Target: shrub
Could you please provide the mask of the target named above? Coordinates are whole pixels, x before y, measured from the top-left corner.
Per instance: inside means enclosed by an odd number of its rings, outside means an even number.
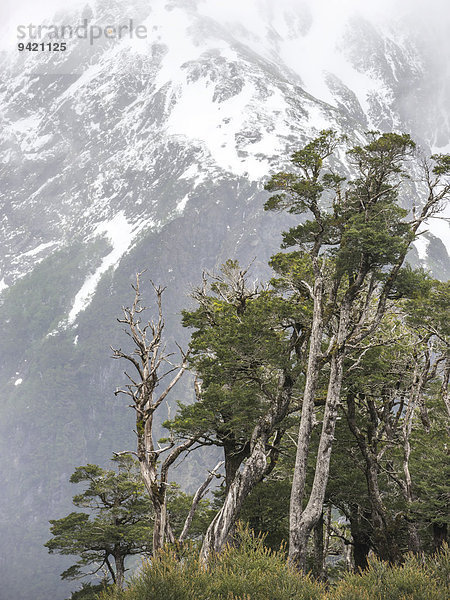
[[[438,584],[442,589],[446,591],[445,597],[450,598],[450,549],[448,544],[444,544],[442,548],[436,552],[433,556],[427,558],[425,565],[431,576]]]
[[[419,559],[410,556],[402,566],[391,566],[387,563],[376,559],[371,560],[368,569],[360,574],[347,575],[337,585],[329,600],[443,600],[448,597],[443,582],[438,580],[429,567],[421,565]]]
[[[360,574],[348,574],[327,594],[324,587],[309,577],[301,576],[287,565],[285,552],[281,551],[275,552],[265,547],[262,537],[253,537],[248,530],[239,529],[237,546],[230,546],[221,554],[213,558],[205,569],[198,561],[198,549],[193,543],[184,548],[181,557],[168,548],[150,562],[146,563],[140,573],[132,579],[129,589],[122,592],[116,590],[106,592],[101,596],[101,600],[442,600],[449,598],[448,581],[450,570],[450,554],[447,547],[428,559],[411,556],[400,566],[393,566],[376,559],[371,560],[368,569]]]
[[[166,550],[160,553],[157,558],[144,565],[141,573],[133,579],[128,590],[122,593],[117,591],[102,596],[103,600],[268,600],[323,600],[323,587],[308,577],[301,577],[287,566],[285,552],[274,552],[266,548],[261,537],[254,537],[246,530],[239,531],[239,543],[237,547],[229,546],[223,553],[211,560],[206,569],[200,564],[196,554],[190,551],[180,560],[172,550]]]
[[[311,600],[321,600],[323,596],[323,587],[309,577],[300,576],[287,565],[285,552],[281,551],[276,552],[266,548],[262,537],[253,537],[248,530],[240,530],[238,547],[229,547],[215,559],[210,568],[211,576],[210,598],[216,600],[227,600],[231,599],[240,600]]]
[[[103,583],[97,584],[87,583],[83,583],[81,589],[72,593],[69,600],[97,600],[99,596],[97,595],[101,592],[112,587],[112,586],[105,581]]]

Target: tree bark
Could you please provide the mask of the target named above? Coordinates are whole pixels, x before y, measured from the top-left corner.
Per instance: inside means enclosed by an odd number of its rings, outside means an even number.
[[[219,553],[226,543],[239,515],[244,501],[253,488],[264,478],[270,468],[268,457],[270,451],[267,447],[270,437],[274,434],[278,424],[285,418],[289,407],[293,383],[290,377],[284,374],[276,398],[270,407],[267,414],[262,417],[254,429],[250,443],[250,454],[245,463],[242,471],[237,471],[228,491],[222,506],[209,526],[205,536],[200,554],[200,558],[205,564],[212,553]]]
[[[166,531],[167,507],[166,502],[166,498],[161,499],[158,494],[153,497],[152,501],[154,513],[153,543],[153,554],[159,550],[164,546]]]
[[[204,540],[200,556],[202,561],[206,562],[211,553],[217,553],[221,551],[227,540],[229,534],[237,519],[245,499],[253,488],[263,477],[267,468],[266,443],[265,436],[258,439],[254,445],[250,456],[246,462],[243,471],[237,473],[229,489],[222,507],[208,528]]]
[[[403,423],[403,462],[404,482],[403,493],[409,510],[414,500],[411,473],[410,475],[409,463],[411,451],[410,439],[415,411],[419,401],[426,378],[423,371],[418,375],[416,365],[413,381],[413,388],[411,392]],[[419,554],[421,549],[421,543],[417,527],[415,523],[410,521],[408,516],[407,528],[408,532],[408,549],[415,554]]]
[[[433,551],[436,551],[440,549],[444,543],[447,543],[448,539],[448,528],[446,524],[433,523]]]
[[[371,549],[371,539],[370,535],[371,523],[370,519],[371,515],[370,511],[362,508],[356,504],[351,504],[349,513],[350,531],[352,539],[353,553],[353,562],[355,572],[366,569],[368,565],[368,556]]]
[[[109,554],[105,556],[105,564],[111,576],[111,578],[114,585],[116,582],[116,573],[110,562],[109,558]]]
[[[125,567],[125,561],[123,553],[120,550],[120,548],[116,548],[114,555],[116,576],[115,583],[119,589],[123,589],[124,585]]]
[[[182,543],[186,537],[192,523],[193,518],[201,500],[205,494],[213,478],[217,476],[217,472],[219,468],[223,465],[223,461],[220,461],[210,473],[205,481],[197,490],[194,496],[191,506],[190,510],[187,516],[181,533],[178,539],[178,543]]]
[[[342,351],[337,351],[331,358],[329,382],[322,429],[317,456],[315,472],[311,493],[304,511],[298,501],[294,504],[292,513],[295,513],[295,518],[290,525],[290,543],[289,556],[290,562],[300,570],[306,572],[307,545],[312,530],[318,521],[322,512],[329,472],[330,459],[342,383],[344,355]]]
[[[368,556],[371,549],[370,543],[366,535],[360,535],[357,533],[352,534],[353,544],[353,556],[354,568],[356,572],[362,571],[367,568],[368,564]]]
[[[450,399],[449,390],[450,368],[450,359],[448,356],[445,362],[443,378],[441,392],[444,403],[446,407],[449,418],[450,418]],[[448,429],[450,434],[450,426]]]
[[[181,351],[182,363],[178,368],[171,367],[164,374],[163,367],[169,365],[168,356],[165,352],[162,338],[164,327],[162,300],[164,288],[153,286],[156,295],[157,321],[148,321],[146,325],[142,325],[141,314],[146,310],[142,303],[140,288],[140,272],[136,276],[136,283],[133,287],[135,294],[132,307],[123,307],[123,318],[117,320],[126,326],[125,330],[134,343],[134,351],[128,354],[119,349],[112,348],[114,358],[127,360],[133,367],[133,375],[124,372],[129,382],[124,389],[117,389],[114,395],[123,394],[131,398],[136,415],[137,455],[143,480],[152,503],[154,514],[153,553],[162,548],[167,535],[170,540],[173,536],[167,520],[167,489],[169,468],[182,452],[186,450],[195,443],[196,438],[191,438],[175,447],[173,441],[165,448],[155,448],[153,425],[153,418],[155,413],[181,378],[187,366],[188,355]],[[177,371],[160,393],[158,387],[161,380],[174,371]],[[160,456],[166,451],[170,451],[167,457],[159,468]]]
[[[309,500],[303,511],[300,497],[291,495],[291,512],[289,558],[290,562],[302,571],[306,571],[307,544],[311,531],[318,521],[323,510],[323,506],[329,473],[330,461],[342,385],[345,353],[345,344],[349,329],[351,308],[354,291],[349,290],[343,300],[339,314],[339,322],[334,347],[331,351],[330,370],[323,422],[316,461],[315,473]],[[306,478],[306,457],[301,461],[294,467],[303,470],[299,478],[304,482]]]
[[[352,553],[351,546],[352,545],[347,542],[343,541],[343,553],[347,572],[351,572],[352,570]]]
[[[233,481],[236,474],[245,458],[247,458],[249,454],[249,448],[248,443],[244,448],[238,449],[235,441],[231,441],[224,440],[223,444],[225,464],[225,492],[228,491]]]
[[[314,528],[314,532],[313,536],[314,542],[314,556],[313,573],[316,578],[320,580],[324,580],[324,518],[323,511],[321,515]]]
[[[319,364],[321,356],[321,350],[323,326],[322,304],[323,290],[323,279],[318,264],[315,265],[316,275],[313,296],[313,319],[310,338],[309,351],[305,385],[303,397],[301,419],[299,428],[297,448],[290,499],[290,521],[289,554],[291,562],[295,562],[300,548],[304,546],[305,542],[299,539],[299,531],[301,526],[302,506],[305,490],[307,467],[307,462],[313,422],[313,416],[315,396],[320,371]]]

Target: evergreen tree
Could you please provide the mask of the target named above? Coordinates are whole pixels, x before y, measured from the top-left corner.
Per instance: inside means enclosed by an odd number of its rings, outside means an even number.
[[[302,367],[299,360],[307,335],[308,316],[304,306],[288,303],[272,289],[249,283],[247,270],[242,270],[236,262],[229,261],[221,267],[219,275],[204,276],[203,285],[192,293],[198,307],[190,311],[183,311],[183,325],[194,330],[190,344],[190,367],[195,372],[197,401],[191,404],[180,404],[178,413],[172,422],[167,424],[172,430],[183,437],[196,436],[202,445],[213,445],[223,448],[226,474],[225,481],[227,491],[242,462],[249,456],[251,435],[255,425],[264,414],[277,388],[279,372],[284,370],[297,379]],[[297,355],[292,355],[292,333],[295,329]]]
[[[408,250],[420,226],[449,196],[450,157],[441,155],[432,157],[434,162],[424,164],[428,195],[419,214],[407,221],[407,211],[399,206],[399,192],[401,185],[408,177],[406,170],[407,161],[414,153],[415,144],[408,135],[369,133],[367,145],[351,147],[347,155],[355,177],[349,181],[332,170],[333,156],[339,144],[343,142],[333,131],[323,131],[317,138],[292,155],[293,172],[274,174],[265,188],[274,193],[264,206],[268,210],[286,210],[293,214],[306,214],[306,220],[283,234],[283,247],[298,247],[294,253],[274,257],[273,264],[284,271],[286,277],[297,280],[310,294],[313,305],[308,361],[291,497],[290,520],[290,561],[305,570],[307,545],[310,533],[321,517],[329,473],[330,460],[344,377],[345,362],[364,351],[364,342],[379,327],[399,280],[404,274],[403,264]],[[317,386],[325,365],[328,371],[326,399],[313,483],[308,500],[304,506],[307,470]]]
[[[220,274],[212,276],[205,275],[203,286],[195,291],[194,297],[198,304],[197,310],[183,313],[184,325],[194,328],[191,345],[190,363],[196,373],[196,403],[190,406],[181,406],[179,414],[171,427],[183,436],[195,436],[202,444],[213,444],[223,448],[226,472],[226,487],[222,506],[207,531],[202,550],[203,560],[212,552],[221,551],[245,501],[252,489],[272,471],[278,459],[278,448],[287,425],[286,418],[299,400],[309,319],[302,304],[288,303],[272,289],[248,284],[247,270],[241,270],[235,262],[229,261],[223,266]]]
[[[426,297],[410,299],[405,308],[409,325],[413,328],[425,347],[424,359],[425,367],[434,377],[429,379],[432,385],[419,399],[419,416],[411,429],[411,468],[412,480],[415,485],[415,495],[412,509],[416,511],[419,517],[432,526],[432,548],[437,549],[448,540],[450,497],[448,447],[450,408],[449,390],[450,362],[450,321],[449,317],[450,297],[450,281],[442,282],[434,280],[431,284],[430,292]]]
[[[73,512],[63,518],[50,521],[53,538],[45,544],[50,553],[79,556],[77,562],[61,574],[62,579],[74,579],[98,573],[107,574],[120,589],[124,585],[125,561],[128,556],[150,553],[152,530],[151,505],[140,476],[136,461],[129,456],[113,457],[113,461],[117,466],[117,470],[106,470],[97,465],[87,465],[76,468],[70,479],[71,483],[86,485],[85,491],[72,497],[75,507],[88,509],[88,512]],[[84,567],[91,567],[87,572]]]

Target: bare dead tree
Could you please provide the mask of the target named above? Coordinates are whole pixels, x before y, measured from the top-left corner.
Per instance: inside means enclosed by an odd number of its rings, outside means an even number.
[[[142,273],[137,273],[136,284],[132,286],[135,293],[133,304],[129,307],[122,307],[123,315],[117,322],[124,324],[124,331],[131,339],[134,347],[131,352],[125,352],[118,348],[112,348],[114,359],[123,359],[133,366],[133,373],[124,372],[129,384],[116,390],[114,395],[123,394],[131,399],[130,407],[134,409],[136,416],[137,452],[133,452],[138,458],[143,481],[152,503],[154,514],[153,553],[162,548],[166,541],[173,542],[174,536],[168,521],[167,506],[167,491],[169,483],[169,470],[180,456],[194,445],[197,439],[194,435],[176,445],[173,435],[163,448],[155,439],[154,422],[155,413],[179,381],[187,367],[188,354],[178,346],[181,356],[181,364],[174,366],[170,360],[172,355],[167,353],[163,338],[164,324],[162,298],[165,288],[152,284],[156,296],[157,318],[143,323],[140,316],[147,309],[142,303],[140,284]],[[186,537],[194,512],[216,473],[214,470],[194,497],[193,503],[182,533],[183,539]],[[165,458],[161,461],[162,454],[166,454]]]

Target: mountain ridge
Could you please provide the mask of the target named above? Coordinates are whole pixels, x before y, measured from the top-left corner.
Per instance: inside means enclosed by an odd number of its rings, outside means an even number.
[[[295,60],[284,59],[297,44],[307,50],[308,35],[314,33],[314,16],[302,5],[296,18],[255,11],[251,28],[229,24],[200,2],[156,2],[150,12],[145,1],[131,4],[136,23],[148,23],[150,39],[116,42],[102,39],[89,48],[77,41],[65,56],[33,55],[4,59],[0,98],[2,121],[0,144],[3,218],[0,230],[0,312],[4,327],[1,350],[0,380],[6,396],[1,409],[0,450],[5,459],[2,538],[9,553],[0,566],[6,597],[27,600],[62,596],[69,588],[57,580],[65,560],[47,556],[42,544],[49,538],[47,521],[70,510],[71,487],[66,483],[73,467],[90,462],[105,462],[112,451],[133,446],[132,413],[112,393],[123,377],[119,366],[110,359],[109,345],[121,341],[115,318],[129,299],[134,273],[146,267],[149,278],[166,285],[167,337],[187,343],[187,333],[180,328],[180,310],[190,302],[185,293],[200,280],[202,268],[212,270],[231,256],[252,267],[257,278],[269,277],[268,258],[278,249],[288,217],[264,215],[263,177],[287,164],[291,152],[328,126],[348,135],[352,143],[363,143],[365,130],[374,127],[409,131],[427,150],[439,140],[444,148],[450,138],[447,127],[440,129],[439,114],[450,100],[444,83],[438,90],[443,99],[423,126],[416,126],[429,104],[421,102],[428,74],[414,43],[383,38],[376,27],[349,25],[353,38],[335,36],[345,45],[332,56],[338,72],[313,75],[314,64],[325,66],[329,56],[311,56],[303,77]],[[431,268],[436,276],[448,278],[448,229],[438,220],[410,254],[411,263]],[[122,3],[92,4],[92,23],[124,20]],[[40,581],[20,571],[21,560],[45,572]],[[58,17],[78,24],[85,8]],[[196,483],[193,471],[178,475],[188,487]],[[209,457],[201,456],[193,468],[204,469]],[[193,393],[187,380],[181,392],[187,399]],[[413,110],[409,111],[411,94],[416,91]],[[349,169],[342,154],[339,169]],[[358,63],[362,76],[348,61]],[[354,58],[344,60],[343,50]],[[395,84],[394,70],[402,84]]]

